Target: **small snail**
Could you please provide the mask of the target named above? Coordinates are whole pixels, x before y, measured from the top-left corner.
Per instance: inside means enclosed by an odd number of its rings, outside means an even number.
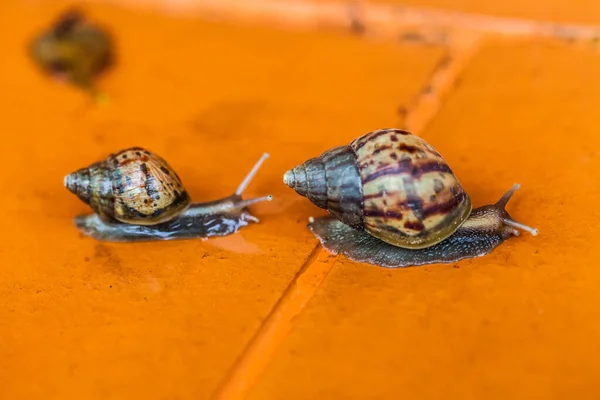
[[[30,55],[42,69],[57,79],[71,83],[89,92],[96,96],[100,95],[93,86],[92,80],[113,63],[112,41],[107,32],[91,23],[79,12],[75,10],[71,10],[62,14],[49,30],[41,34],[32,41],[29,48]]]
[[[124,242],[200,238],[212,236],[224,236],[235,232],[240,228],[258,220],[247,211],[246,207],[259,202],[272,200],[271,195],[247,200],[242,199],[242,193],[249,184],[268,155],[267,152],[262,156],[239,186],[233,195],[218,200],[205,203],[190,203],[190,198],[179,177],[163,158],[140,147],[131,147],[110,155],[104,160],[73,172],[64,178],[65,187],[93,209],[95,214],[76,216],[75,223],[79,230],[89,236],[102,241]]]
[[[346,146],[336,147],[286,172],[284,176],[284,183],[319,207],[327,210],[332,215],[310,220],[309,228],[327,250],[336,254],[342,254],[355,261],[365,262],[385,267],[403,267],[439,263],[449,263],[468,258],[484,256],[511,236],[518,236],[520,228],[537,236],[537,230],[514,221],[505,210],[506,204],[519,186],[515,185],[494,204],[472,209],[470,198],[440,154],[423,139],[399,129],[382,129],[370,132],[356,139]]]

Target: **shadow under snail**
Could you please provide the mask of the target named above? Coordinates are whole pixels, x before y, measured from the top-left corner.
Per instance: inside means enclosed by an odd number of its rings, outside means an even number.
[[[98,99],[102,96],[94,87],[93,82],[94,78],[109,67],[113,62],[112,39],[106,31],[90,22],[79,11],[69,10],[61,15],[48,31],[42,33],[32,40],[29,46],[29,52],[34,61],[40,66],[42,70],[59,80],[71,83],[84,90],[89,92]]]
[[[110,155],[105,159],[67,175],[64,179],[65,187],[93,209],[95,213],[76,217],[75,224],[82,233],[101,241],[124,242],[202,238],[213,236],[224,236],[235,232],[240,228],[258,220],[248,212],[247,207],[258,202],[273,200],[271,195],[250,199],[242,199],[242,194],[253,178],[264,161],[268,156],[267,152],[262,156],[232,195],[218,200],[204,203],[191,203],[190,198],[179,177],[163,158],[140,147],[131,147]]]
[[[519,228],[537,236],[538,231],[513,220],[504,208],[519,185],[515,185],[494,204],[473,209],[470,198],[440,154],[424,140],[406,131],[397,129],[380,129],[368,133],[352,141],[349,145],[336,147],[286,172],[284,176],[284,183],[319,207],[327,210],[331,215],[310,220],[309,228],[327,250],[335,254],[342,254],[352,260],[391,268],[455,262],[463,259],[484,256],[510,237],[519,236]]]

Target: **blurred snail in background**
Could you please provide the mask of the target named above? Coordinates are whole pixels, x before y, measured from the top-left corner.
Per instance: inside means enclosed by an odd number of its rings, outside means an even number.
[[[79,230],[85,234],[101,241],[124,242],[200,238],[212,236],[224,236],[235,232],[240,228],[258,220],[247,211],[247,207],[259,202],[272,200],[272,195],[246,200],[242,199],[242,193],[249,184],[268,155],[267,152],[262,156],[239,186],[233,195],[218,200],[205,203],[191,203],[190,198],[179,177],[163,158],[140,147],[131,147],[110,155],[105,159],[67,175],[64,179],[65,187],[93,209],[95,214],[76,216],[75,223]]]
[[[309,228],[327,250],[335,254],[342,254],[353,260],[391,268],[455,262],[463,259],[484,256],[510,237],[519,236],[519,228],[537,236],[538,231],[513,220],[504,208],[519,185],[515,185],[494,204],[473,209],[470,198],[440,154],[424,140],[408,132],[397,129],[382,129],[370,132],[352,141],[349,145],[336,147],[286,172],[284,176],[284,183],[319,207],[328,210],[330,216],[310,220]]]
[[[90,22],[79,12],[75,10],[71,10],[62,14],[49,30],[39,35],[30,43],[29,52],[34,61],[47,73],[59,80],[68,82],[91,93],[95,98],[100,99],[103,95],[96,90],[93,84],[93,79],[111,65],[114,57],[112,48],[113,44],[110,36],[106,31]]]

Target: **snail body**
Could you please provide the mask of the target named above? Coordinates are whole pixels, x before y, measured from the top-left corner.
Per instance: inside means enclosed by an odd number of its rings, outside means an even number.
[[[271,196],[245,200],[240,197],[268,155],[264,154],[233,195],[215,201],[204,203],[192,203],[189,195],[178,175],[163,158],[141,147],[131,147],[112,154],[105,159],[73,172],[66,176],[64,180],[65,187],[93,209],[94,214],[78,216],[75,220],[76,226],[85,234],[98,240],[126,242],[136,241],[184,239],[213,236],[221,236],[235,232],[241,227],[259,221],[246,210],[249,205],[262,201],[271,200]]]
[[[69,10],[61,15],[49,29],[34,38],[30,44],[29,51],[32,58],[44,71],[56,78],[70,83],[97,95],[96,91],[93,86],[93,79],[111,65],[113,61],[113,46],[112,39],[106,31],[90,22],[79,11]]]
[[[310,222],[309,228],[329,251],[346,256],[351,259],[387,267],[402,267],[427,264],[455,262],[462,259],[483,256],[512,236],[519,234],[518,227],[537,235],[537,230],[513,221],[504,207],[518,186],[517,184],[495,204],[472,209],[471,199],[439,152],[423,139],[399,129],[380,129],[366,134],[352,141],[349,145],[336,147],[286,172],[284,176],[284,183],[319,207],[327,210],[331,216],[318,218]]]

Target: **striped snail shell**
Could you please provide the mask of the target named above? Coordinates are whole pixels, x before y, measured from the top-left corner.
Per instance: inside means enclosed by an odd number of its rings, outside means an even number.
[[[326,249],[337,254],[343,254],[351,259],[387,267],[400,267],[438,263],[447,263],[487,254],[505,240],[520,233],[517,228],[537,234],[537,230],[514,221],[505,210],[505,205],[519,186],[515,185],[497,203],[473,209],[470,198],[449,166],[437,150],[424,140],[406,131],[398,129],[380,129],[368,133],[352,141],[349,145],[333,148],[284,173],[284,183],[316,205],[328,211],[332,217],[322,217],[311,221],[309,227]]]
[[[93,209],[104,220],[140,225],[154,225],[173,219],[186,209],[190,202],[190,198],[179,177],[163,158],[140,147],[132,147],[110,155],[105,159],[78,170],[66,176],[64,182],[65,186]]]
[[[471,200],[442,156],[429,144],[421,138],[399,129],[384,129],[371,132],[353,141],[347,146],[337,147],[309,160],[288,172],[283,179],[286,184],[348,225],[366,230],[373,236],[393,245],[408,248],[419,248],[428,247],[447,238],[467,219],[472,209]]]
[[[69,82],[90,92],[100,100],[103,95],[94,88],[94,79],[100,74],[109,68],[114,62],[114,46],[113,39],[107,30],[91,21],[77,9],[70,9],[61,14],[51,26],[33,38],[29,45],[29,53],[35,63],[45,72],[61,80]]]

